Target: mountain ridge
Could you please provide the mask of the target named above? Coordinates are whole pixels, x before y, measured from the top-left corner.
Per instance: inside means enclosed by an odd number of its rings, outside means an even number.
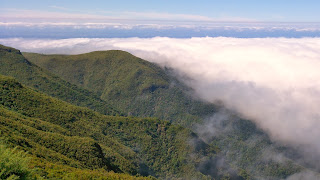
[[[180,82],[167,72],[164,72],[163,69],[156,65],[134,56],[127,52],[116,50],[100,51],[77,55],[41,55],[33,53],[23,53],[29,60],[43,68],[48,70],[53,73],[58,75],[65,80],[100,95],[100,98],[111,103],[112,105],[121,110],[126,114],[134,116],[145,117],[155,117],[184,125],[188,127],[192,127],[194,123],[198,123],[202,120],[198,116],[204,117],[210,115],[216,111],[218,107],[212,104],[204,103],[185,93],[189,88]],[[113,100],[118,98],[118,102]]]
[[[72,103],[76,105],[87,107],[98,111],[104,114],[120,114],[122,113],[112,107],[106,102],[102,100],[96,95],[93,93],[80,88],[70,83],[63,80],[57,76],[41,68],[29,61],[23,56],[19,50],[12,48],[0,45],[0,73],[7,76],[11,76],[17,79],[23,83],[33,88],[46,93],[51,96],[60,98],[68,102]]]

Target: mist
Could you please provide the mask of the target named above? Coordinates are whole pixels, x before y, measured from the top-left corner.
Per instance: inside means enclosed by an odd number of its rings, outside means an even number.
[[[194,89],[195,96],[207,102],[222,102],[225,107],[239,113],[242,117],[252,120],[260,128],[267,132],[273,141],[279,142],[297,147],[305,146],[320,154],[320,144],[318,140],[320,136],[320,83],[320,38],[301,38],[297,39],[279,38],[257,38],[245,39],[220,37],[214,38],[207,37],[201,38],[180,39],[159,37],[145,39],[139,38],[115,38],[107,39],[101,38],[91,39],[85,38],[53,40],[49,39],[0,39],[0,43],[23,51],[54,54],[76,54],[99,50],[121,49],[129,52],[137,56],[160,65],[173,68],[180,76],[186,76],[190,78],[181,78],[186,84]]]

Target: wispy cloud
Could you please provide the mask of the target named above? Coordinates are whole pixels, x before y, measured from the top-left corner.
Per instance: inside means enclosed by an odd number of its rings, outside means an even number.
[[[199,15],[185,14],[176,14],[168,13],[150,12],[122,12],[120,13],[116,13],[117,15],[115,16],[126,18],[138,19],[151,20],[177,20],[196,21],[213,21],[216,19],[208,17]]]
[[[72,10],[72,9],[59,6],[53,5],[52,5],[48,7],[50,7],[50,8],[62,10],[68,11]]]
[[[39,11],[23,9],[1,9],[0,16],[1,19],[5,19],[8,21],[14,22],[15,18],[18,19],[23,19],[28,21],[39,22],[36,20],[42,20],[44,19],[48,21],[46,22],[52,22],[52,20],[60,21],[64,21],[72,19],[115,19],[115,17],[109,16],[100,15],[92,14],[79,13],[61,12],[52,11],[52,12],[43,11]]]
[[[246,18],[236,17],[221,17],[217,18],[191,14],[178,14],[163,12],[129,12],[131,11],[120,12],[100,11],[96,13],[82,13],[68,8],[52,5],[51,8],[54,9],[63,10],[63,12],[52,11],[52,12],[21,9],[1,9],[0,16],[1,19],[4,19],[8,22],[15,22],[16,20],[23,19],[29,22],[34,22],[34,23],[45,20],[48,22],[56,21],[57,22],[66,21],[73,22],[77,22],[78,19],[82,20],[86,19],[85,23],[102,21],[106,22],[112,20],[144,21],[169,21],[204,22],[208,22],[231,21],[248,21],[252,22],[255,20]]]

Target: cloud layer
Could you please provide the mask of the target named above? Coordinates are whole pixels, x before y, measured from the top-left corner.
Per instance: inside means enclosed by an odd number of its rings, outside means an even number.
[[[310,146],[320,153],[320,144],[318,140],[320,133],[320,38],[305,38],[297,39],[275,38],[240,39],[234,38],[198,38],[184,39],[162,38],[158,37],[149,39],[133,38],[121,39],[64,39],[60,40],[28,39],[0,39],[0,43],[26,51],[45,53],[54,53],[75,54],[98,50],[120,49],[128,51],[146,60],[165,66],[172,67],[182,75],[188,75],[192,80],[184,81],[195,90],[195,95],[206,101],[212,102],[221,101],[229,108],[236,111],[244,117],[254,121],[259,127],[268,132],[272,139],[297,146],[304,145]]]

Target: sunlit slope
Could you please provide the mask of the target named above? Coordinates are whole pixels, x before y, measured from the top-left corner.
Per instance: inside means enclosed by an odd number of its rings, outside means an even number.
[[[97,169],[112,170],[116,172],[125,173],[132,175],[138,174],[147,175],[152,175],[158,177],[193,177],[197,179],[206,178],[196,169],[196,165],[201,162],[201,158],[205,156],[209,157],[215,155],[215,150],[211,147],[199,139],[194,133],[180,126],[173,125],[166,121],[162,121],[155,119],[144,119],[102,115],[89,109],[72,105],[60,100],[35,91],[21,84],[12,78],[0,76],[0,125],[1,137],[6,142],[12,146],[17,146],[29,152],[34,158],[34,166],[39,167],[42,173],[48,173],[50,168],[41,164],[52,163],[72,168],[89,169]],[[195,147],[190,144],[190,140],[196,140]]]
[[[99,94],[101,98],[112,103],[112,105],[131,115],[138,116],[149,116],[169,120],[184,126],[191,127],[195,124],[202,123],[204,119],[216,114],[221,106],[201,102],[188,95],[191,90],[177,80],[171,70],[166,68],[162,69],[156,65],[143,60],[123,51],[101,51],[84,54],[76,55],[44,55],[32,53],[23,53],[29,60],[70,82]],[[207,161],[199,165],[202,172],[216,177],[219,173],[217,169],[228,172],[228,168],[218,166],[220,157],[224,160],[225,164],[231,164],[239,173],[244,169],[251,174],[252,177],[263,178],[285,178],[304,169],[286,157],[281,162],[272,157],[282,152],[283,148],[273,144],[265,133],[256,127],[253,122],[239,118],[235,113],[235,118],[226,118],[221,122],[215,122],[212,131],[216,134],[212,135],[200,134],[212,124],[206,124],[207,127],[200,128],[199,132],[201,137],[205,139],[211,136],[206,142],[213,143],[220,151],[214,160],[207,157]],[[271,155],[267,157],[266,153]]]
[[[19,81],[31,87],[47,94],[51,96],[56,97],[76,105],[87,107],[91,108],[104,114],[119,114],[121,113],[111,107],[111,105],[106,102],[102,100],[96,95],[86,90],[80,88],[67,82],[47,71],[30,62],[21,54],[19,50],[12,48],[0,45],[0,74],[14,77]]]
[[[31,53],[23,53],[29,60],[57,75],[69,82],[99,94],[101,98],[129,115],[144,117],[156,117],[178,123],[189,127],[193,124],[201,121],[201,117],[208,115],[216,111],[215,105],[205,103],[195,100],[184,92],[189,90],[171,75],[169,71],[165,71],[156,65],[141,59],[123,51],[113,50],[111,51],[101,51],[77,55],[43,55]]]

